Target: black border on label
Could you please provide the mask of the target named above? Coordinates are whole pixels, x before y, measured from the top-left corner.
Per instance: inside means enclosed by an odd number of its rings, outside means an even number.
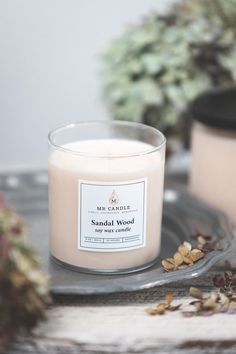
[[[93,183],[79,182],[80,186],[80,196],[79,201],[80,215],[80,219],[79,240],[79,246],[80,246],[79,250],[84,251],[86,251],[86,248],[91,249],[97,249],[106,252],[106,250],[117,250],[123,250],[121,249],[128,250],[132,250],[140,248],[144,246],[144,227],[146,227],[146,225],[144,225],[145,217],[146,202],[145,204],[146,196],[146,190],[145,186],[146,180],[143,180],[143,181],[127,183],[115,184],[99,184]],[[137,246],[130,247],[110,248],[89,247],[85,247],[81,245],[81,223],[82,225],[81,219],[82,221],[81,213],[82,207],[81,209],[82,199],[82,185],[87,185],[92,186],[90,185],[99,186],[121,186],[128,185],[141,184],[139,183],[143,184],[143,219],[142,240],[142,244],[136,247]]]

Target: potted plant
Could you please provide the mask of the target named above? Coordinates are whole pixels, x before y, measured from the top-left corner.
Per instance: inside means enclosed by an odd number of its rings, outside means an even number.
[[[235,29],[236,7],[236,0],[194,0],[190,1],[182,1],[176,5],[172,6],[166,14],[152,14],[146,17],[139,23],[130,27],[118,38],[113,41],[102,57],[102,76],[104,92],[104,97],[113,118],[120,119],[138,121],[154,126],[161,130],[168,138],[170,151],[175,149],[177,143],[186,137],[186,118],[189,102],[201,93],[212,88],[232,85],[236,77],[236,33]]]

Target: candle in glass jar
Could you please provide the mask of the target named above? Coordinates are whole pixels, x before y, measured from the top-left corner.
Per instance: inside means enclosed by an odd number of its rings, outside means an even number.
[[[119,138],[110,138],[88,139],[68,142],[52,149],[49,155],[49,201],[50,223],[50,247],[52,256],[63,263],[83,270],[99,272],[119,272],[140,269],[152,264],[159,252],[160,247],[163,185],[164,173],[164,136],[161,141],[161,148],[138,140]]]
[[[192,161],[190,175],[190,191],[195,195],[211,205],[225,212],[233,226],[236,226],[236,104],[236,92],[235,88],[227,88],[205,93],[197,98],[192,104],[191,110],[193,121],[191,138],[191,159]]]

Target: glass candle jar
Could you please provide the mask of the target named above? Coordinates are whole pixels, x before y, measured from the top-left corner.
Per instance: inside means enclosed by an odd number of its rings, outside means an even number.
[[[162,133],[151,127],[136,123],[117,121],[94,121],[72,124],[52,131],[49,135],[49,206],[50,228],[50,249],[52,257],[64,265],[88,272],[121,273],[135,271],[145,268],[154,263],[159,253],[161,224],[165,153],[166,140]]]
[[[223,210],[227,215],[232,223],[236,226],[236,89],[227,89],[205,94],[196,99],[192,106],[192,116],[194,121],[192,128],[191,151],[192,163],[190,177],[190,188],[191,192],[213,206]]]

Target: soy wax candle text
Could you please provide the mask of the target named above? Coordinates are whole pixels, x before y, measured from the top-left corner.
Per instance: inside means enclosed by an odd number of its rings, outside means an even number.
[[[119,273],[139,270],[149,266],[155,261],[159,253],[161,225],[165,151],[165,138],[160,132],[153,128],[141,124],[117,121],[100,121],[74,124],[55,130],[49,134],[49,204],[50,226],[50,248],[53,258],[63,264],[82,271],[97,272]]]

